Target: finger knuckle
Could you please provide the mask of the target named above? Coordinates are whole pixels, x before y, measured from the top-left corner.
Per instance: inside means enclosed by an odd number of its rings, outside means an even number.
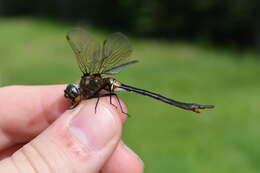
[[[49,161],[41,152],[36,145],[34,145],[30,143],[28,143],[19,150],[14,154],[11,156],[13,157],[12,159],[18,170],[22,173],[26,172],[39,173],[43,172],[46,173],[56,173]]]

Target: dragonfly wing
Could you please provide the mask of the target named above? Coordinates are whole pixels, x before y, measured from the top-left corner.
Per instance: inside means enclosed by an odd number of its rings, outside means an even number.
[[[66,37],[70,45],[76,56],[77,61],[81,71],[85,74],[88,73],[94,73],[99,69],[101,60],[102,58],[102,51],[101,46],[98,41],[94,39],[94,38],[90,33],[83,29],[79,28],[75,28],[68,32],[67,36]]]
[[[128,39],[124,34],[118,32],[110,35],[107,38],[103,43],[102,54],[102,59],[100,64],[99,73],[102,73],[107,72],[113,69],[122,69],[130,64],[132,64],[130,60],[129,60],[132,53],[132,47]]]
[[[116,74],[120,72],[126,68],[130,65],[134,64],[140,61],[134,60],[132,61],[130,61],[126,63],[120,65],[112,68],[103,72],[105,74],[112,75]]]

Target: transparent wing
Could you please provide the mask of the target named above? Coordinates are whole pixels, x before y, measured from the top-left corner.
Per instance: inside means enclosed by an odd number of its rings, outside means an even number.
[[[101,73],[107,72],[113,69],[119,69],[119,66],[121,70],[128,65],[133,63],[128,62],[131,60],[129,60],[132,53],[132,48],[130,43],[127,37],[121,33],[114,33],[110,35],[109,35],[105,41],[103,42],[102,59],[101,64],[100,62],[100,67],[98,72]]]
[[[84,74],[89,73],[95,73],[99,70],[102,57],[102,51],[101,46],[98,41],[95,40],[90,33],[83,29],[79,28],[75,28],[68,32],[68,33],[66,37],[68,41],[76,56],[77,61],[80,69]]]
[[[128,67],[129,65],[134,64],[138,62],[137,60],[132,60],[134,61],[130,61],[126,63],[120,65],[112,68],[103,72],[105,74],[111,75],[116,74],[120,72],[124,69]]]

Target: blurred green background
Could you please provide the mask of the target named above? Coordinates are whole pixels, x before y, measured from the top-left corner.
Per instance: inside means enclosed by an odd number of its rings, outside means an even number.
[[[209,29],[205,32],[197,32],[195,27],[184,26],[180,27],[171,24],[173,20],[158,21],[166,26],[154,24],[149,26],[147,19],[153,20],[158,15],[163,15],[154,8],[161,4],[156,1],[143,1],[149,6],[143,10],[151,11],[143,16],[134,16],[145,18],[131,28],[129,24],[125,24],[121,18],[127,18],[127,14],[122,14],[120,20],[101,24],[104,19],[99,21],[101,14],[94,15],[93,10],[88,18],[88,11],[79,11],[85,15],[76,14],[72,15],[67,12],[55,13],[54,7],[46,5],[39,10],[31,11],[27,8],[14,8],[20,4],[15,1],[10,5],[3,8],[7,1],[1,0],[0,4],[2,8],[0,22],[0,86],[13,85],[42,85],[72,83],[79,80],[81,75],[72,51],[65,39],[65,34],[70,28],[80,25],[86,26],[100,40],[104,39],[106,35],[112,31],[124,31],[129,37],[134,49],[133,57],[141,62],[114,76],[119,80],[129,85],[157,92],[163,95],[182,101],[206,104],[213,104],[217,107],[212,110],[205,110],[201,115],[179,109],[145,97],[130,93],[120,93],[120,97],[126,101],[129,107],[130,118],[124,132],[124,141],[141,156],[145,164],[145,172],[154,173],[162,172],[166,173],[177,172],[198,173],[205,172],[228,173],[232,172],[241,173],[255,173],[260,171],[260,139],[259,135],[260,127],[259,89],[260,85],[259,75],[260,73],[257,44],[257,38],[242,39],[238,37],[248,31],[248,35],[259,35],[255,28],[240,23],[242,28],[249,27],[246,31],[242,30],[236,31],[237,27],[219,30],[215,34]],[[221,13],[221,9],[211,6],[204,5],[204,10],[208,11],[213,9],[212,16],[208,15],[206,20],[215,20],[216,16],[226,21],[224,17],[217,15]],[[178,8],[181,12],[172,17],[187,23],[194,18],[193,13],[185,13],[185,7],[184,12]],[[134,6],[128,1],[123,1],[125,8],[129,7],[130,13]],[[201,27],[210,28],[207,23],[196,23]],[[243,10],[238,12],[244,21]],[[111,13],[106,18],[116,19]],[[185,32],[179,32],[179,28],[186,28]],[[238,9],[237,5],[234,5],[234,9],[230,6],[232,10]],[[203,11],[198,10],[200,18]],[[195,6],[193,1],[191,8]],[[171,31],[171,27],[176,29]],[[233,30],[236,34],[232,35]],[[203,1],[199,1],[203,5]]]

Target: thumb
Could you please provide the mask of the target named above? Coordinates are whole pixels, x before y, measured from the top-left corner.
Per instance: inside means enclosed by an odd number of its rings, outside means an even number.
[[[91,99],[72,110],[67,111],[47,129],[41,134],[24,146],[10,157],[0,162],[0,168],[1,172],[7,172],[11,173],[15,172],[26,173],[61,173],[96,173],[100,171],[106,161],[111,155],[115,149],[120,139],[122,125],[121,124],[119,114],[109,103],[104,101],[108,99],[100,99],[97,109],[97,113],[95,113],[95,109],[96,99]]]

